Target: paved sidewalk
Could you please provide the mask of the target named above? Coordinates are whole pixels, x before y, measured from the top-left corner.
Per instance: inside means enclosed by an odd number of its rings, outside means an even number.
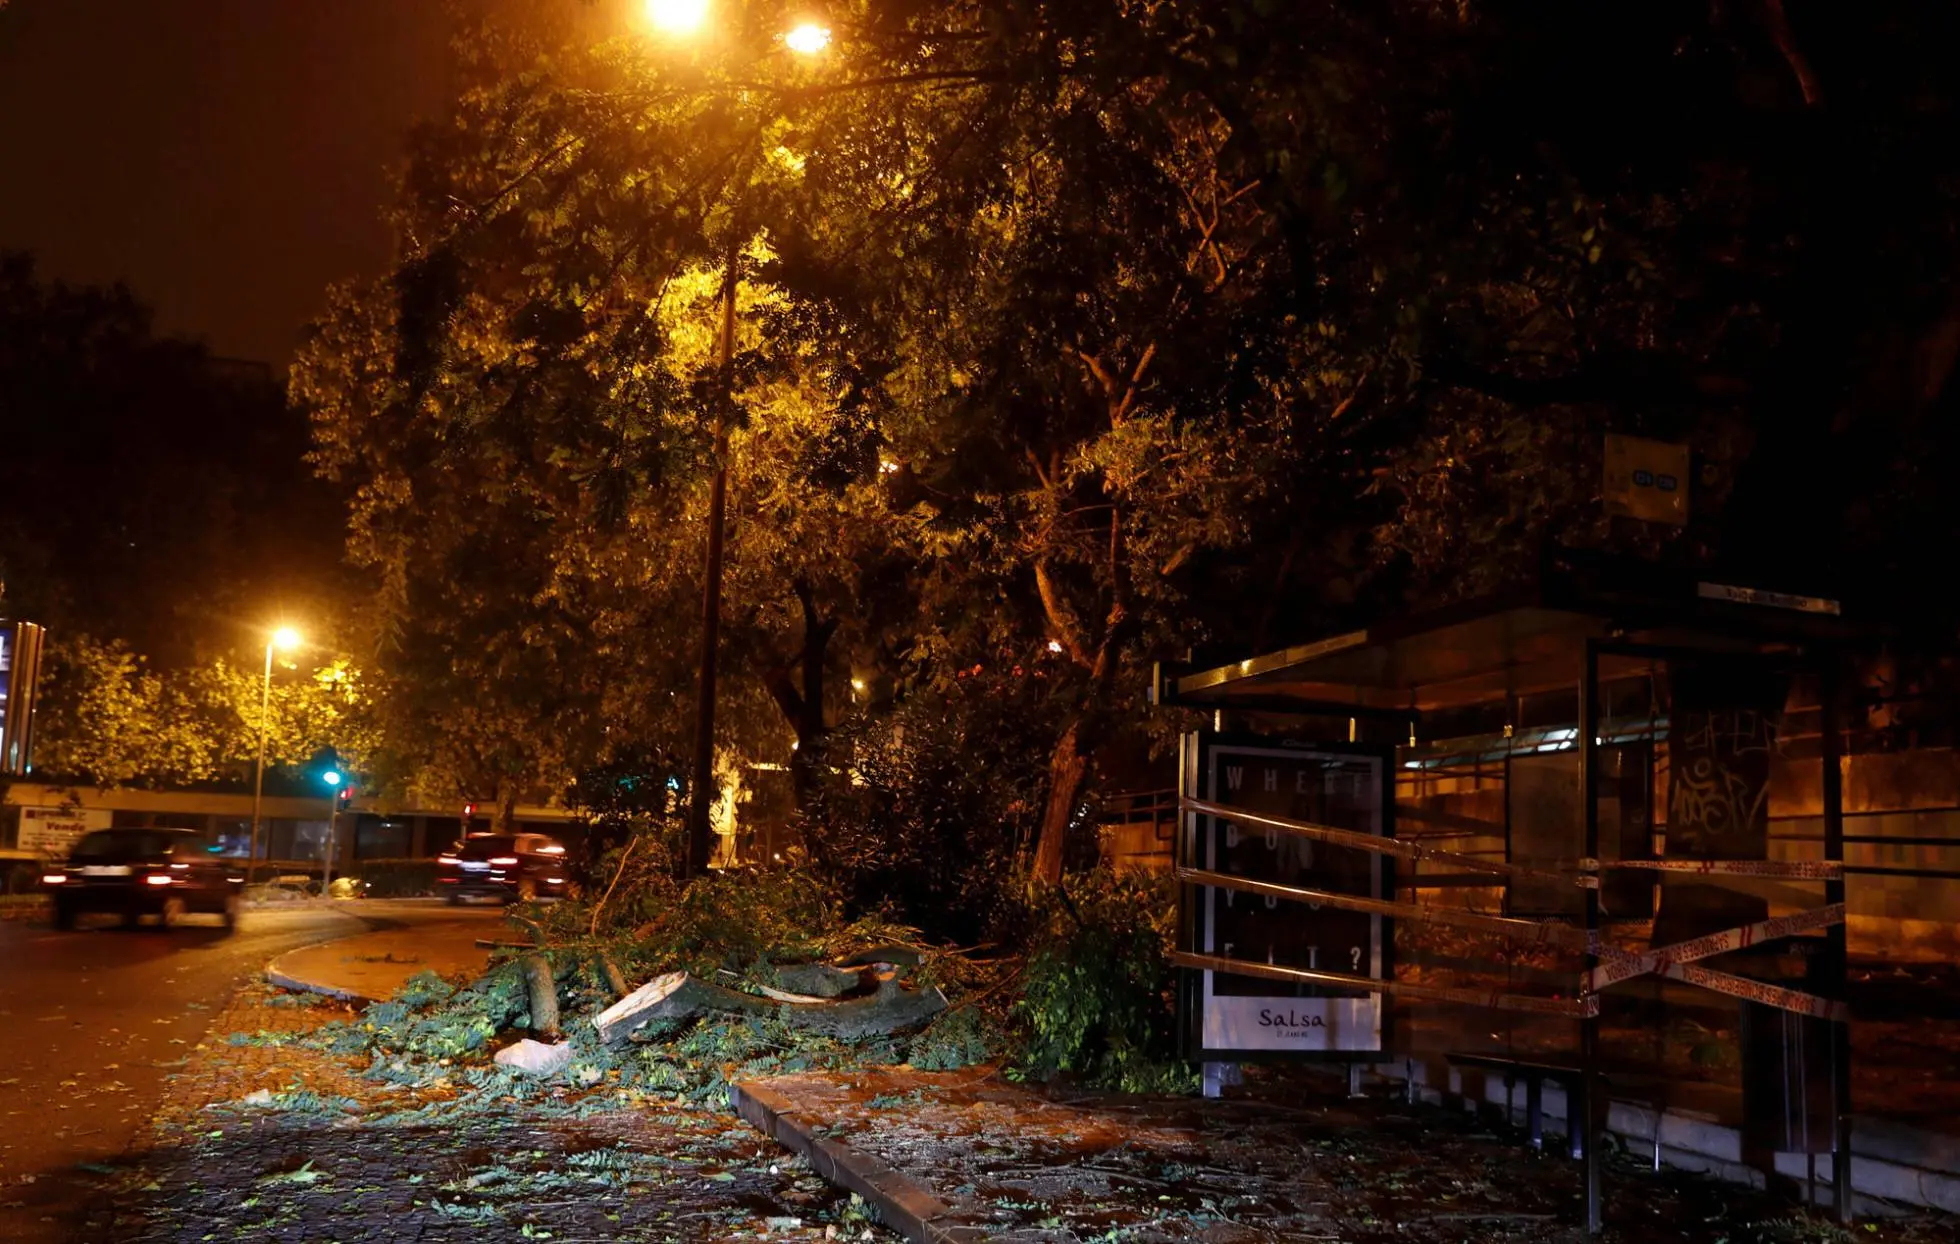
[[[1332,1076],[1287,1075],[1256,1085],[1258,1099],[1153,1098],[1038,1090],[984,1072],[931,1073],[885,1067],[846,1074],[799,1074],[737,1083],[729,1096],[746,1119],[810,1162],[833,1185],[859,1193],[908,1239],[936,1244],[994,1241],[1048,1244],[1087,1240],[1236,1242],[1298,1240],[1415,1244],[1514,1241],[1585,1244],[1580,1165],[1554,1153],[1531,1151],[1517,1136],[1462,1113],[1382,1098],[1351,1099]],[[1764,1244],[1852,1240],[1825,1218],[1806,1216],[1788,1200],[1676,1171],[1656,1174],[1634,1159],[1609,1153],[1605,1241]],[[1952,1218],[1862,1224],[1855,1238],[1886,1244],[1928,1244],[1960,1238]]]
[[[409,925],[388,925],[368,932],[294,950],[275,958],[266,968],[266,979],[279,987],[353,1001],[371,1001],[391,998],[409,977],[428,970],[446,978],[473,979],[487,971],[490,951],[475,944],[480,939],[499,939],[508,935],[502,922],[460,916],[453,920],[435,920]],[[369,911],[350,908],[349,913],[373,921]]]

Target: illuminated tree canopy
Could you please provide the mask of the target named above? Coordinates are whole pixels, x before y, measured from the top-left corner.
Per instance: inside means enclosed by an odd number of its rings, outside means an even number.
[[[1482,591],[1525,569],[1547,543],[1800,569],[1818,547],[1869,547],[1942,501],[1914,480],[1953,449],[1926,414],[1950,398],[1951,274],[1952,122],[1902,100],[1952,96],[1934,61],[1902,33],[1926,6],[1885,6],[1813,41],[1779,15],[1627,9],[1624,39],[1602,47],[1595,12],[1564,20],[1507,3],[861,3],[830,7],[831,43],[809,58],[784,48],[777,5],[717,5],[715,35],[687,45],[646,33],[597,43],[552,22],[474,31],[456,109],[418,139],[394,214],[404,253],[389,280],[343,293],[294,373],[323,472],[355,489],[352,553],[381,583],[379,677],[428,733],[506,789],[548,783],[616,746],[684,743],[713,425],[723,379],[732,388],[729,747],[791,762],[806,797],[845,761],[824,754],[851,679],[872,713],[973,677],[1000,678],[1047,763],[1044,807],[1026,862],[1037,878],[1057,877],[1104,751],[1132,716],[1147,663],[1198,646],[1242,653],[1373,609]],[[1694,520],[1681,531],[1614,526],[1598,506],[1598,445],[1609,430],[1689,443],[1699,463]],[[738,280],[735,360],[724,378],[714,353],[719,293]],[[1910,193],[1912,211],[1884,211],[1858,180]],[[1850,486],[1797,461],[1831,444]]]

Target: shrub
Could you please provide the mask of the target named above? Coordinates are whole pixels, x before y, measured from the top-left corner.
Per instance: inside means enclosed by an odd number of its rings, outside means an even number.
[[[1179,1055],[1175,1021],[1174,970],[1170,961],[1175,925],[1174,885],[1166,876],[1099,869],[1074,876],[1039,900],[1034,913],[1034,933],[1021,997],[1014,1007],[1023,1043],[1016,1069],[1025,1076],[1046,1077],[1066,1072],[1092,1084],[1133,1092],[1189,1091],[1195,1081],[1195,1069]]]
[[[39,877],[47,870],[40,860],[17,860],[0,862],[0,894],[13,895],[35,895],[40,893]]]
[[[835,773],[816,793],[800,827],[813,859],[835,882],[850,912],[880,911],[946,942],[970,943],[988,935],[1014,902],[1018,858],[1035,833],[1046,784],[1046,755],[1035,741],[1047,736],[1027,710],[1000,687],[975,679],[928,703],[906,702],[878,719],[861,718],[838,729],[826,748]]]
[[[679,761],[659,753],[642,751],[626,754],[580,772],[566,793],[567,803],[579,813],[585,847],[568,862],[582,888],[589,892],[607,885],[616,872],[620,852],[637,838],[641,851],[658,844],[660,861],[671,864],[682,825],[685,806],[678,787]]]

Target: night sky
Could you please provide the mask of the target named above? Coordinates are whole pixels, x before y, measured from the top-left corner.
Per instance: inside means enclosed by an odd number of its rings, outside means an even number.
[[[204,338],[219,355],[262,360],[282,368],[330,282],[383,269],[393,243],[379,216],[408,126],[441,108],[448,83],[447,22],[441,0],[0,0],[0,248],[35,251],[44,275],[79,282],[125,280],[157,310],[160,330]]]

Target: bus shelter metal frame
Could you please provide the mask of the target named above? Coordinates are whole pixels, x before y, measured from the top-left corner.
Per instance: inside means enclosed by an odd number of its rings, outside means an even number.
[[[1408,743],[1436,711],[1474,706],[1494,686],[1512,687],[1521,677],[1537,692],[1573,685],[1551,674],[1576,672],[1579,780],[1585,862],[1596,867],[1600,849],[1599,798],[1602,661],[1740,655],[1784,657],[1793,668],[1816,674],[1819,687],[1825,908],[1845,902],[1841,719],[1844,656],[1875,633],[1843,617],[1838,603],[1824,598],[1675,578],[1643,566],[1624,568],[1593,561],[1548,565],[1533,583],[1514,593],[1435,613],[1412,616],[1298,647],[1206,669],[1162,663],[1153,677],[1153,705],[1211,710],[1246,717],[1346,719],[1345,737],[1352,740],[1362,722],[1409,727]],[[1600,1064],[1600,1010],[1596,1003],[1580,1018],[1580,1102],[1574,1111],[1582,1142],[1588,1231],[1602,1230],[1600,1135],[1606,1098]],[[1851,1221],[1849,1027],[1841,1020],[1830,1025],[1834,1069],[1831,1104],[1834,1200],[1840,1220]],[[1840,1004],[1847,995],[1847,928],[1841,918],[1826,928],[1821,977]],[[1598,873],[1583,889],[1587,976],[1599,968],[1602,915]],[[1463,651],[1479,640],[1494,641],[1491,652]],[[1452,673],[1449,680],[1421,681],[1425,671]]]

